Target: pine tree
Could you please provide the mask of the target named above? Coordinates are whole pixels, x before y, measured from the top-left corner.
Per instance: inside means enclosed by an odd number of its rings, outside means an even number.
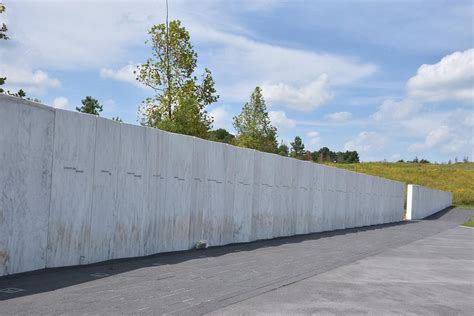
[[[86,98],[81,101],[82,105],[81,107],[75,107],[78,112],[86,113],[99,116],[99,113],[103,111],[103,106],[99,104],[98,100],[90,96],[86,96]]]
[[[305,147],[300,136],[296,136],[293,142],[290,143],[291,147],[290,157],[301,159],[302,158],[304,153],[305,153],[304,149]]]
[[[250,101],[245,104],[240,114],[234,118],[233,125],[237,132],[236,141],[237,145],[242,147],[251,148],[265,152],[276,153],[278,149],[277,136],[277,131],[276,127],[272,126],[270,120],[266,107],[261,88],[260,87],[256,87],[250,98]]]

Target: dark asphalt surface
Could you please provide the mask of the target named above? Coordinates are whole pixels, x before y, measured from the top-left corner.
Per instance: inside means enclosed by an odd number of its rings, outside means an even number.
[[[0,293],[0,315],[35,315],[136,314],[237,314],[258,312],[288,314],[303,313],[358,313],[371,312],[379,314],[386,305],[394,313],[427,313],[437,311],[442,314],[471,312],[472,303],[462,301],[466,294],[472,296],[473,274],[468,270],[456,269],[454,261],[458,260],[457,264],[472,266],[473,257],[463,257],[462,253],[472,253],[472,234],[470,228],[455,228],[473,214],[472,210],[454,209],[438,213],[430,219],[285,238],[212,248],[204,250],[165,254],[80,267],[53,269],[0,278],[0,289],[15,288],[22,290],[15,293]],[[399,257],[414,258],[418,260],[395,265],[397,270],[410,272],[417,271],[411,278],[426,278],[427,259],[436,262],[452,257],[454,263],[444,265],[445,270],[437,271],[445,275],[442,288],[450,285],[449,297],[460,297],[461,301],[450,300],[443,303],[441,295],[436,309],[423,309],[425,295],[433,295],[433,284],[420,282],[411,290],[406,292],[407,283],[396,281],[402,276],[386,273],[394,259]],[[397,305],[383,304],[370,304],[378,291],[386,294],[385,299],[399,305],[406,302],[404,296],[391,299],[389,285],[398,294],[407,292],[408,298],[417,297],[413,303],[421,309],[396,309]],[[364,293],[360,284],[373,283],[374,277],[379,281],[377,291]],[[316,296],[319,282],[334,295]],[[376,274],[385,268],[385,273],[377,276],[367,275],[367,270],[361,262],[373,267]],[[459,284],[459,276],[452,269],[469,274],[463,280],[465,284]],[[340,284],[339,277],[349,282],[360,282],[359,286]],[[442,247],[452,249],[452,253],[443,254]],[[365,271],[365,279],[360,279],[359,271]],[[387,288],[384,284],[383,275],[387,275]],[[442,259],[431,256],[439,252]],[[352,290],[352,295],[342,290],[347,289]],[[450,306],[456,303],[457,311]],[[446,240],[453,241],[447,247]],[[456,233],[460,229],[467,233]],[[299,305],[307,308],[295,309]],[[435,280],[439,275],[431,275]]]
[[[288,315],[414,315],[474,315],[474,229],[459,226],[429,237],[369,257],[261,295],[223,308],[210,314],[215,315],[248,315],[252,314],[267,315],[283,314]]]

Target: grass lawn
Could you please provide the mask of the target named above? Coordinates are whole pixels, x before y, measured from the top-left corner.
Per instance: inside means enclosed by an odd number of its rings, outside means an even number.
[[[474,204],[455,204],[455,206],[460,208],[465,209],[474,210]]]
[[[341,168],[400,181],[410,184],[416,184],[426,186],[432,188],[453,192],[453,204],[466,208],[474,208],[474,163],[440,164],[392,163],[374,163],[345,164],[327,164],[336,167]]]
[[[469,220],[463,224],[463,226],[472,227],[474,228],[474,216],[471,216]]]

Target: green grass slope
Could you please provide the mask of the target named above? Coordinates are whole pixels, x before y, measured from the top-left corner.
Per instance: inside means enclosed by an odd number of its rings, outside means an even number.
[[[474,228],[474,216],[471,216],[468,221],[461,225]]]
[[[357,164],[329,164],[329,165],[354,171],[400,181],[410,184],[416,184],[447,191],[453,192],[453,203],[457,205],[474,206],[474,163],[440,164],[393,163],[359,163]]]
[[[474,216],[471,216],[469,220],[464,223],[463,226],[465,226],[469,227],[474,228]]]

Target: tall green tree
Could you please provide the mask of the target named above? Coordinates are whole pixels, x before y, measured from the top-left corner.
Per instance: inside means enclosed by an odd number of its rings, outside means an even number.
[[[358,163],[360,162],[358,152],[356,151],[346,151],[344,155],[344,162],[347,163]]]
[[[251,100],[244,105],[241,113],[237,116],[233,118],[233,125],[237,132],[236,141],[237,145],[242,147],[251,148],[266,152],[277,153],[278,149],[277,136],[277,129],[271,123],[266,107],[261,88],[257,86],[249,99]]]
[[[277,150],[278,155],[285,156],[283,157],[288,157],[289,153],[289,149],[287,145],[282,142],[281,143],[278,148],[278,152]]]
[[[207,119],[207,115],[201,112],[196,95],[186,91],[190,91],[185,89],[178,92],[178,99],[179,105],[173,109],[173,119],[162,120],[158,126],[160,129],[176,133],[195,136],[202,138],[207,138],[209,129],[211,128],[212,120]],[[191,81],[190,85],[192,85]]]
[[[311,160],[315,162],[327,162],[348,163],[360,163],[358,152],[357,151],[335,152],[331,151],[328,147],[322,147],[319,151],[315,151],[311,153]]]
[[[332,162],[336,161],[337,157],[336,153],[332,152],[328,147],[322,147],[317,153],[317,155],[313,155],[313,159],[314,161],[323,162]]]
[[[0,28],[0,40],[7,40],[8,38],[8,36],[6,34],[6,33],[8,29],[4,22]],[[0,77],[0,94],[5,92],[3,88],[1,88],[1,86],[3,86],[4,85],[7,78],[5,77]],[[4,13],[6,9],[5,5],[2,3],[0,3],[0,14]]]
[[[5,91],[1,86],[3,86],[4,85],[7,78],[5,77],[0,77],[0,89],[0,93],[4,93]]]
[[[103,105],[99,104],[98,100],[90,96],[86,96],[86,98],[82,100],[81,99],[82,106],[80,107],[75,107],[78,112],[86,113],[99,116],[99,114],[103,109]]]
[[[206,107],[218,100],[211,72],[206,68],[200,83],[194,73],[197,62],[197,55],[193,48],[188,31],[182,26],[180,20],[174,20],[167,24],[154,25],[149,31],[152,40],[147,41],[152,47],[152,56],[143,64],[139,65],[135,72],[138,81],[154,90],[155,95],[145,100],[139,108],[139,120],[142,125],[154,127],[169,131],[202,137],[207,137],[207,133],[211,127],[213,120],[207,114]]]
[[[8,39],[8,35],[7,37],[6,33],[8,30],[8,29],[5,23],[2,23],[1,27],[0,25],[0,39],[8,40],[6,39]],[[6,6],[2,3],[0,3],[0,14],[4,13],[6,10]]]
[[[5,83],[7,79],[8,78],[0,76],[0,93],[4,93],[13,96],[22,98],[26,97],[26,94],[23,89],[18,90],[18,92],[10,92],[9,90],[5,91],[2,87]],[[4,22],[0,27],[0,40],[7,40],[10,38],[5,34],[9,30]],[[0,14],[4,13],[6,10],[6,6],[2,3],[0,3]],[[38,99],[34,99],[34,101],[36,100]]]
[[[298,158],[304,160],[308,161],[311,161],[312,159],[313,153],[311,151],[307,150],[305,150],[302,154],[300,158]]]
[[[290,142],[291,148],[290,156],[294,158],[302,159],[303,156],[305,152],[304,147],[305,149],[305,147],[300,136],[296,136],[293,143],[292,141],[291,144]]]
[[[220,129],[210,131],[208,139],[213,141],[231,144],[233,144],[235,139],[235,136],[223,128],[218,128]]]

